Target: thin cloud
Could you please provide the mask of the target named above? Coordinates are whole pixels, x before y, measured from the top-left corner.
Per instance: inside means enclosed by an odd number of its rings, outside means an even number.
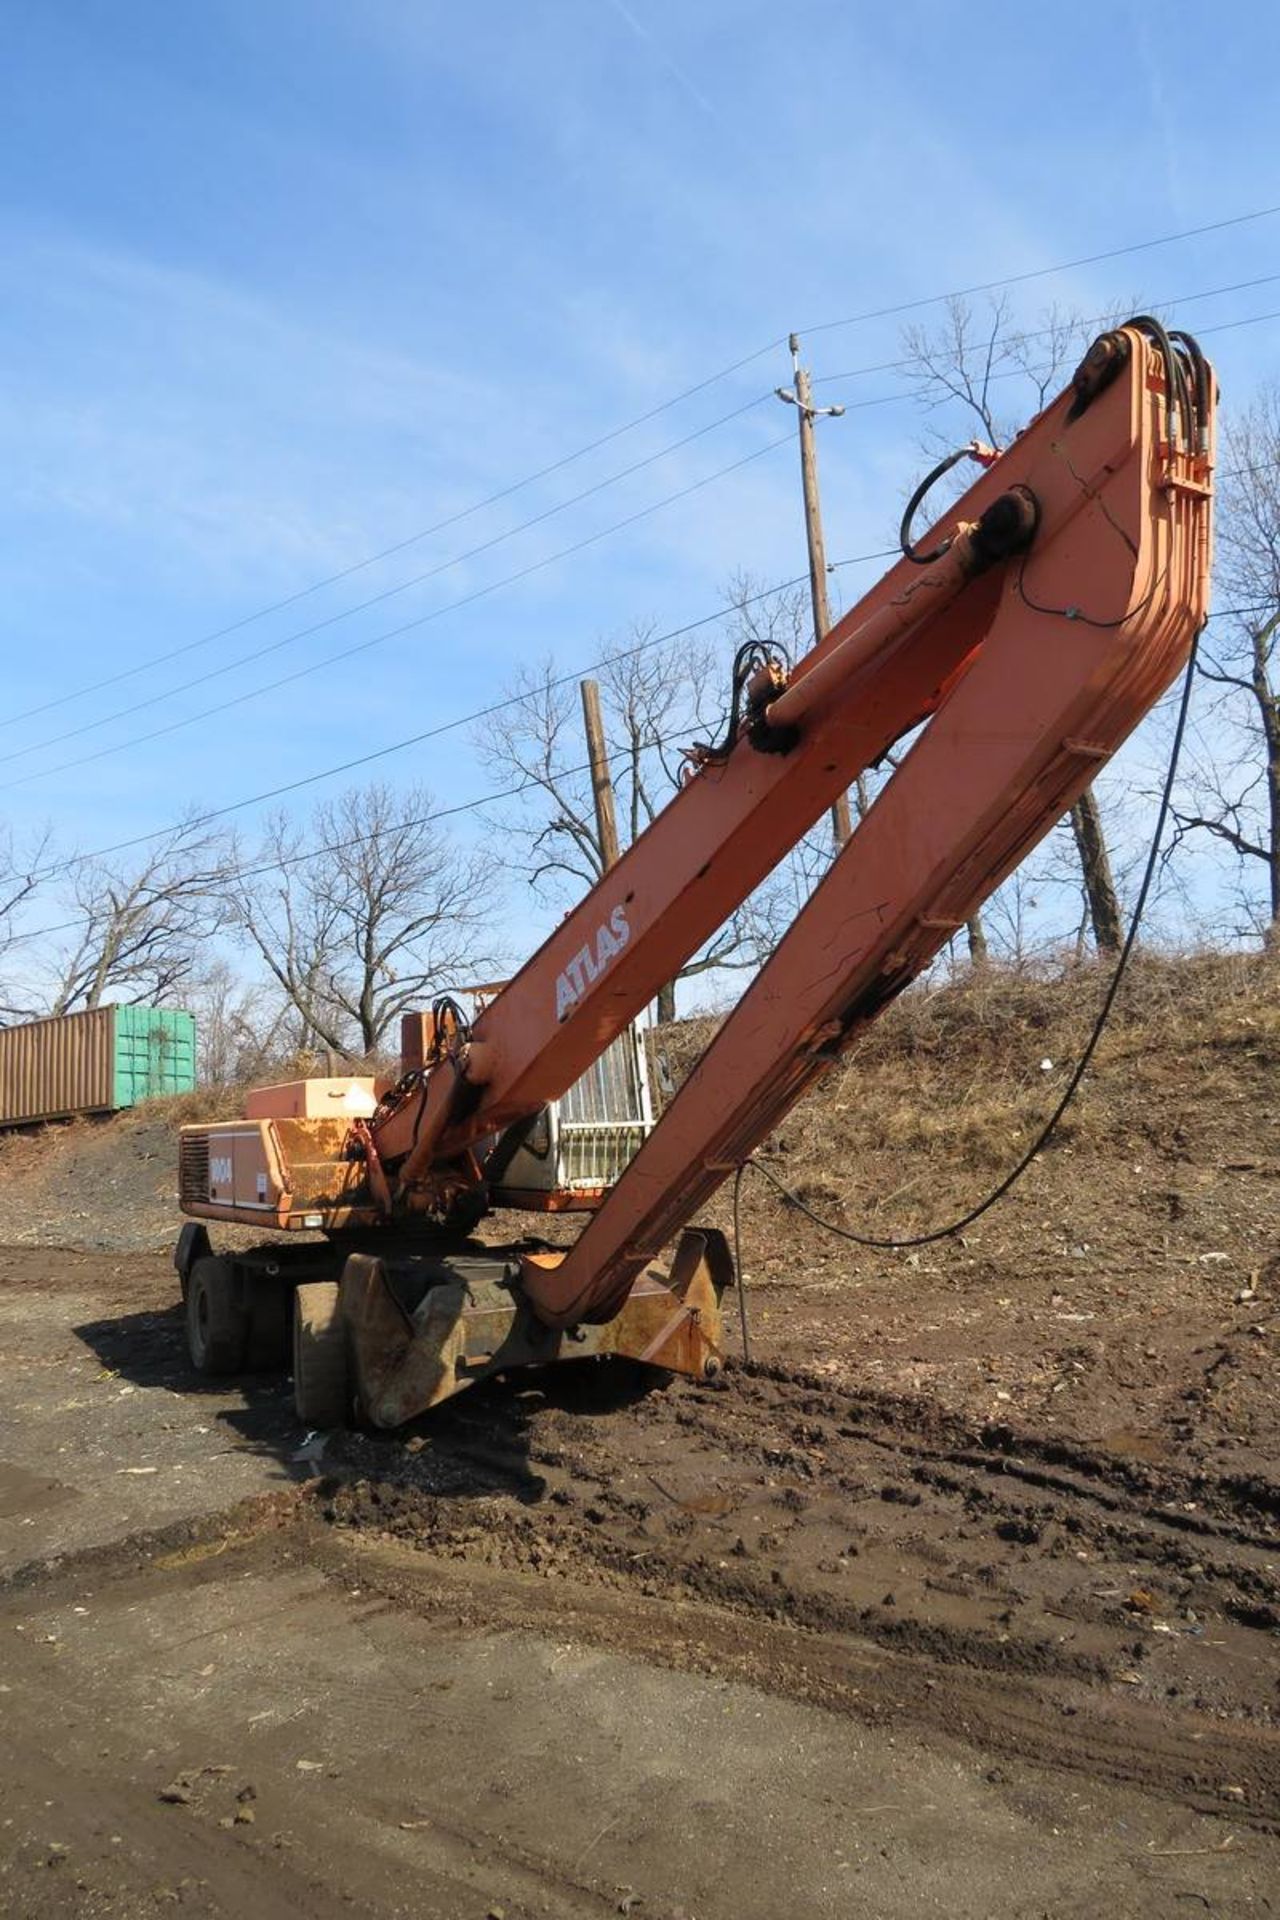
[[[719,119],[716,110],[689,75],[666,51],[643,24],[635,16],[623,0],[609,0],[609,3],[633,33],[667,69],[697,106],[712,119]]]
[[[1146,86],[1152,132],[1162,160],[1169,202],[1181,218],[1188,218],[1189,203],[1183,189],[1174,116],[1163,71],[1159,63],[1143,9],[1136,5],[1131,8],[1131,18],[1139,64]]]

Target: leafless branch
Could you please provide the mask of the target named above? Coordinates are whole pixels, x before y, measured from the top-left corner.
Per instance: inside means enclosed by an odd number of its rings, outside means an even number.
[[[133,1004],[170,1001],[194,974],[206,945],[225,917],[224,896],[231,858],[228,840],[193,818],[180,824],[151,847],[133,866],[92,859],[75,867],[68,897],[79,921],[73,938],[58,954],[47,1010],[55,1015],[97,1007],[114,997]]]
[[[305,829],[278,815],[270,824],[252,867],[269,869],[233,882],[229,895],[237,927],[259,956],[298,1020],[298,1045],[370,1056],[382,1050],[402,1014],[443,991],[460,987],[477,969],[492,970],[497,959],[487,932],[493,890],[490,863],[458,849],[431,819],[432,797],[420,787],[401,793],[376,784],[318,806]]]

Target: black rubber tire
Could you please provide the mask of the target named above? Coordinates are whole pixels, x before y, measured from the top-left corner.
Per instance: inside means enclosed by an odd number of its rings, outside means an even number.
[[[346,1331],[339,1308],[339,1289],[336,1283],[318,1282],[297,1287],[294,1297],[293,1332],[293,1374],[295,1410],[300,1421],[310,1428],[329,1429],[347,1426],[351,1412],[351,1390]]]
[[[250,1292],[250,1318],[246,1363],[249,1371],[284,1373],[290,1365],[293,1304],[293,1288],[277,1279],[257,1276],[254,1280]]]
[[[190,1270],[186,1301],[186,1322],[188,1350],[192,1365],[203,1376],[222,1376],[237,1373],[244,1368],[249,1330],[249,1315],[237,1297],[233,1263],[225,1258],[210,1256],[197,1260]]]

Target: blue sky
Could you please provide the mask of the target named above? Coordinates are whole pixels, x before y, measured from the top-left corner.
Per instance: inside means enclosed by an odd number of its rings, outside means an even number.
[[[320,1],[6,0],[0,107],[0,404],[4,653],[0,812],[22,832],[49,824],[64,848],[99,846],[371,750],[481,704],[523,659],[585,665],[637,616],[672,626],[711,610],[737,567],[773,579],[803,570],[803,531],[790,444],[454,613],[442,610],[757,451],[793,427],[770,399],[589,499],[457,566],[447,562],[767,392],[789,372],[780,347],[560,472],[296,604],[94,695],[14,717],[193,642],[470,506],[796,327],[819,377],[895,358],[899,318],[816,331],[820,323],[1195,227],[1280,202],[1280,171],[1270,139],[1280,22],[1267,6],[995,8],[973,17],[933,3],[888,9],[747,0],[502,0],[477,8]],[[886,372],[833,381],[822,397],[877,401],[823,430],[828,547],[833,558],[881,547],[918,466],[921,423],[898,377]],[[1028,323],[1053,299],[1093,313],[1280,273],[1280,216],[1025,284],[1014,296]],[[1213,328],[1280,309],[1280,281],[1179,307],[1179,322],[1203,330],[1229,399],[1246,396],[1274,363],[1278,322]],[[446,802],[485,792],[488,783],[465,732],[381,763],[386,778],[425,782]],[[409,621],[422,625],[271,694],[241,696]],[[432,569],[436,575],[351,618],[345,609]],[[166,737],[103,752],[171,724]]]

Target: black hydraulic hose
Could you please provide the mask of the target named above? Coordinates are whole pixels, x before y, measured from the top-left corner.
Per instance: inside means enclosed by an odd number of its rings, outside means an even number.
[[[1211,396],[1209,390],[1210,377],[1208,363],[1198,341],[1185,331],[1177,330],[1169,336],[1185,353],[1191,365],[1195,384],[1195,450],[1202,453],[1207,451],[1208,422]]]
[[[947,536],[935,548],[923,553],[913,546],[911,539],[911,524],[920,505],[935,483],[962,460],[971,456],[972,449],[969,444],[944,457],[924,478],[910,498],[903,514],[899,531],[899,543],[904,556],[913,563],[922,566],[934,563],[949,550],[954,536]]]
[[[730,708],[723,735],[720,742],[704,746],[700,750],[709,761],[722,761],[727,758],[737,738],[741,721],[742,695],[748,679],[757,668],[767,665],[770,656],[767,648],[759,640],[748,640],[735,651],[731,674]],[[777,648],[787,669],[790,665],[784,649]]]
[[[1163,323],[1151,315],[1136,315],[1124,324],[1146,333],[1156,346],[1165,364],[1166,380],[1166,434],[1170,448],[1176,443],[1179,418],[1187,423],[1189,444],[1193,436],[1190,430],[1191,403],[1183,364]]]

